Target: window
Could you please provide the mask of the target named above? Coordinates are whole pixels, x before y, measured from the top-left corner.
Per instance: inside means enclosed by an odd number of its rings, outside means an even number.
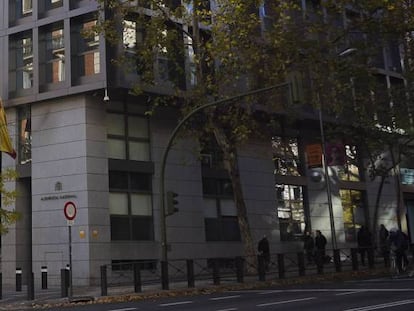
[[[109,187],[110,191],[109,198],[109,206],[111,218],[111,240],[153,240],[153,220],[152,213],[151,178],[150,174],[132,172],[116,171],[109,171]]]
[[[279,221],[281,241],[287,241],[301,238],[303,234],[305,227],[304,200],[303,202],[303,187],[294,185],[280,185],[276,185],[278,205],[277,203],[277,212]]]
[[[357,231],[361,226],[365,224],[365,212],[363,206],[363,194],[361,191],[353,190],[346,190],[340,189],[340,195],[342,204],[343,212],[343,217],[345,233],[345,238],[346,242],[356,242]]]
[[[27,32],[22,34],[18,36],[10,37],[10,46],[11,50],[9,54],[10,55],[9,68],[9,90],[12,96],[18,92],[28,89],[32,88],[33,84],[33,47],[32,36],[31,32]]]
[[[19,152],[18,152],[20,164],[25,164],[31,161],[31,138],[32,140],[31,131],[31,114],[30,105],[26,105],[22,106],[19,106],[18,112],[19,122]]]
[[[149,129],[149,125],[148,118],[140,114],[127,114],[123,112],[110,112],[107,117],[108,123],[108,157],[114,159],[118,159],[142,161],[150,161]]]
[[[223,157],[223,153],[218,145],[214,136],[210,135],[205,135],[207,136],[202,137],[200,141],[201,150],[200,155],[200,159],[202,167],[207,168],[211,168],[222,169],[224,168]]]
[[[46,3],[46,8],[48,9],[52,9],[63,6],[63,0],[47,0],[45,1]]]
[[[209,178],[203,178],[204,209],[205,219],[205,225],[206,241],[240,241],[240,232],[237,215],[237,210],[232,197],[233,193],[231,181],[227,179]]]
[[[75,78],[92,76],[100,73],[100,56],[99,49],[100,39],[99,34],[95,33],[94,28],[96,25],[96,20],[92,20],[85,18],[80,20],[78,19],[72,20],[71,30],[73,30],[71,39],[73,44],[72,57],[73,74]]]
[[[299,151],[298,142],[297,138],[291,138],[275,136],[272,139],[272,143],[273,159],[275,167],[275,175],[283,175],[300,176],[300,166]]]
[[[28,15],[32,13],[32,0],[22,0],[22,13],[23,17],[24,15]]]
[[[57,83],[65,80],[65,56],[63,23],[58,23],[41,29],[41,36],[42,40],[39,45],[39,48],[44,51],[40,54],[39,75],[41,84]]]

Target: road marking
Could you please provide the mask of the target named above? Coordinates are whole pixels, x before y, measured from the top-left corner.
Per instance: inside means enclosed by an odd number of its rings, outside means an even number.
[[[113,309],[108,311],[127,311],[138,310],[138,308],[124,308],[122,309]]]
[[[300,292],[413,292],[414,290],[413,288],[400,288],[402,289],[394,288],[372,288],[374,289],[368,288],[355,289],[353,288],[345,288],[343,289],[303,289],[281,290],[272,290],[259,292],[258,294],[263,295],[276,293],[280,293],[293,292],[291,293]]]
[[[227,296],[219,297],[211,298],[208,300],[222,300],[229,299],[238,298],[241,296],[239,295],[235,295],[231,296]]]
[[[355,294],[363,292],[361,291],[354,291],[350,292],[346,292],[335,294],[335,296],[341,296]]]
[[[163,307],[174,306],[178,305],[189,304],[193,303],[193,301],[183,301],[181,302],[177,302],[171,303],[161,304],[158,306]]]
[[[316,297],[309,297],[307,298],[297,299],[282,301],[267,303],[255,305],[258,307],[264,307],[274,305],[284,304],[296,302],[311,300],[316,299]]]
[[[235,311],[239,309],[235,308],[227,308],[229,309],[225,309],[215,310],[218,311]]]
[[[399,301],[388,303],[381,304],[369,306],[362,307],[349,309],[343,310],[346,311],[366,311],[373,310],[382,309],[390,307],[400,306],[402,305],[413,304],[414,302],[414,300],[402,300],[404,301]]]

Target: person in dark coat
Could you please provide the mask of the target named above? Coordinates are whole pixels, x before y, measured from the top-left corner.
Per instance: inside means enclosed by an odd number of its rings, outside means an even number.
[[[306,230],[305,235],[303,240],[304,242],[304,249],[308,263],[312,263],[314,255],[314,251],[315,245],[314,239],[311,232],[307,231]]]
[[[259,241],[258,246],[258,251],[259,255],[263,257],[266,270],[268,270],[269,265],[270,261],[270,249],[269,242],[266,236],[265,236]]]
[[[316,230],[315,244],[316,258],[318,264],[322,264],[325,260],[326,255],[325,250],[327,242],[326,238],[325,237],[321,232],[320,230]]]
[[[389,236],[390,244],[390,249],[394,252],[396,259],[396,263],[398,271],[399,272],[403,272],[404,268],[406,268],[408,264],[408,260],[406,252],[407,248],[408,250],[409,243],[409,239],[407,235],[405,233],[398,229],[392,229]],[[403,265],[404,262],[404,267]]]
[[[364,226],[361,226],[361,227],[358,232],[357,237],[358,249],[360,254],[361,260],[361,264],[365,266],[365,256],[368,251],[368,249],[372,247],[372,239],[371,234],[368,229]]]

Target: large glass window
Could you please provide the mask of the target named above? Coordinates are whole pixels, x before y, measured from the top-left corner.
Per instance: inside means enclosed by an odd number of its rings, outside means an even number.
[[[57,83],[65,80],[65,51],[64,46],[63,23],[57,23],[41,29],[41,36],[42,40],[40,43],[39,48],[44,51],[38,55],[40,55],[39,74],[41,84]]]
[[[10,47],[9,76],[9,90],[13,97],[13,93],[23,90],[32,88],[33,84],[33,51],[32,32],[27,32],[17,36],[10,37]]]
[[[110,191],[109,198],[109,206],[111,218],[111,240],[153,240],[153,234],[152,200],[151,191],[151,174],[119,171],[109,171],[109,187]]]
[[[346,242],[356,242],[357,232],[360,227],[365,224],[365,211],[363,207],[363,203],[364,201],[363,196],[363,192],[355,190],[348,190],[340,189],[340,195],[342,204],[343,212],[343,217],[345,233],[345,238]]]
[[[272,143],[273,159],[275,166],[275,175],[284,175],[299,176],[301,175],[300,171],[301,169],[300,165],[299,150],[298,142],[297,138],[293,138],[285,137],[274,136],[272,139]]]
[[[71,35],[72,47],[72,62],[73,74],[75,78],[95,75],[101,72],[100,68],[101,62],[99,50],[100,36],[93,30],[96,25],[96,20],[85,18],[83,19],[76,19],[72,21],[71,29],[73,30]]]
[[[280,229],[280,236],[282,241],[294,240],[302,237],[305,229],[304,198],[303,200],[303,187],[295,185],[280,185],[276,185],[277,197],[277,211]]]
[[[127,112],[110,112],[107,117],[108,123],[108,158],[141,161],[150,161],[149,129],[149,125],[148,118],[142,115],[137,115],[127,114]]]
[[[233,193],[231,181],[227,179],[211,178],[203,178],[204,208],[206,241],[240,241],[240,233],[237,215],[237,210],[233,198]]]

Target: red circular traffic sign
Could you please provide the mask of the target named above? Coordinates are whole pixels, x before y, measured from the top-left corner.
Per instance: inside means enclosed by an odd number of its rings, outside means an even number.
[[[73,220],[76,216],[76,207],[74,203],[70,201],[69,201],[65,203],[64,209],[64,213],[67,220]]]

